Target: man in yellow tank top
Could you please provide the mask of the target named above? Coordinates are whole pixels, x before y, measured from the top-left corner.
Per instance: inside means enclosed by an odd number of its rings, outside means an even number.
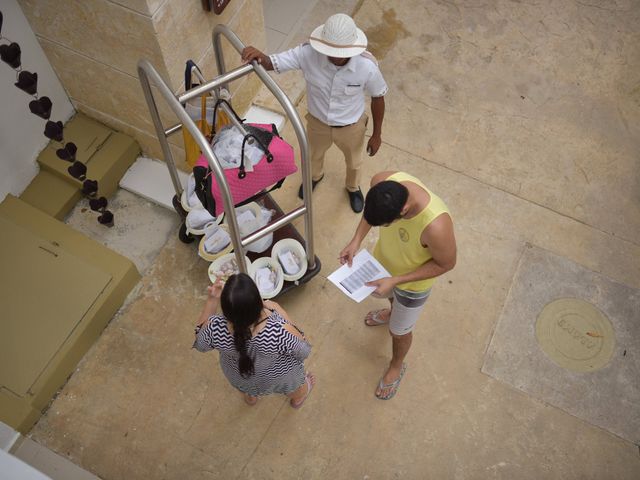
[[[391,399],[395,394],[406,369],[404,361],[412,343],[412,332],[436,278],[453,268],[456,262],[456,244],[452,221],[447,206],[418,179],[404,172],[385,171],[374,175],[371,181],[371,188],[367,194],[363,214],[352,240],[340,253],[340,261],[350,265],[362,242],[372,226],[380,226],[379,238],[374,251],[374,256],[392,275],[367,284],[376,287],[374,295],[390,299],[390,308],[369,312],[365,318],[365,326],[388,325],[392,340],[392,357],[387,370],[380,380],[376,392],[376,397],[385,400]]]

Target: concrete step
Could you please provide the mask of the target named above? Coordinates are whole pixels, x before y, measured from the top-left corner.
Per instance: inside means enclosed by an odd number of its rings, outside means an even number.
[[[78,362],[98,337],[140,278],[135,265],[129,260],[18,198],[8,195],[0,205],[0,227],[3,233],[0,239],[0,257],[3,267],[0,271],[0,282],[3,286],[2,306],[6,314],[0,327],[0,350],[5,356],[0,366],[0,420],[25,435],[37,420],[56,392],[74,370]]]
[[[57,157],[56,151],[69,142],[73,142],[77,147],[76,160],[88,166],[87,178],[93,178],[93,173],[90,166],[93,156],[103,147],[114,132],[110,129],[85,115],[78,113],[65,125],[63,130],[64,138],[63,142],[51,141],[47,147],[41,152],[37,160],[41,169],[52,173],[76,186],[82,183],[69,175],[67,171],[70,163]]]
[[[59,220],[63,220],[66,215],[82,197],[79,188],[58,175],[42,169],[39,174],[35,177],[20,197],[20,199]]]
[[[83,182],[72,177],[67,170],[71,164],[57,157],[56,151],[69,142],[73,142],[77,147],[76,160],[87,165],[87,178],[98,181],[99,186],[98,195],[108,197],[116,191],[120,179],[137,158],[140,150],[135,140],[123,134],[114,131],[85,115],[79,113],[64,126],[64,142],[51,142],[40,154],[37,160],[41,170],[24,192],[21,198],[29,204],[61,220],[73,207],[82,196],[81,190]]]

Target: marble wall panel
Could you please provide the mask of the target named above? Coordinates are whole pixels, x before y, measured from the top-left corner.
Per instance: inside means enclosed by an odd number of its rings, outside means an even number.
[[[253,0],[246,2],[244,8],[227,24],[237,35],[245,45],[252,45],[260,49],[264,49],[266,44],[266,39],[262,7],[262,2]],[[222,40],[223,53],[227,70],[230,70],[243,64],[239,54],[226,39]]]
[[[184,0],[86,0],[65,0],[63,4],[49,0],[20,0],[46,54],[74,104],[80,110],[119,131],[129,134],[139,142],[144,153],[155,158],[163,158],[144,96],[138,78],[137,63],[140,58],[147,58],[173,91],[183,91],[184,61],[194,58],[202,68],[206,78],[213,78],[217,75],[211,40],[211,35],[215,24],[222,23],[229,25],[245,43],[263,47],[265,43],[262,2],[258,0],[236,0],[219,16],[203,11],[199,2]],[[245,112],[261,85],[257,77],[253,76],[234,82],[231,86],[235,107],[240,114]],[[185,168],[182,135],[177,133],[169,139],[177,164]],[[240,65],[239,55],[227,41],[222,41],[228,71]],[[158,105],[165,128],[174,124],[178,121],[166,104],[157,97]]]
[[[138,78],[114,69],[94,61],[51,42],[41,39],[41,44],[47,56],[52,64],[72,101],[83,104],[109,117],[115,118],[136,128],[154,135],[155,131],[143,93]],[[156,92],[157,103],[164,125],[169,126],[174,124],[178,121],[165,102],[160,100]]]
[[[18,0],[32,28],[39,38],[58,44],[96,61],[132,75],[136,75],[136,64],[140,58],[147,58],[155,64],[162,64],[162,58],[151,17],[126,8],[107,0],[64,0],[64,2],[53,0]]]
[[[150,16],[154,10],[151,4],[154,3],[161,3],[162,0],[158,0],[155,2],[143,0],[111,0],[111,3],[113,3],[134,11],[143,15]]]
[[[163,53],[171,87],[176,91],[183,85],[184,64],[187,59],[192,59],[200,64],[202,59],[212,47],[212,29],[218,24],[225,24],[230,26],[244,43],[261,46],[265,44],[262,4],[261,0],[238,0],[231,2],[221,15],[203,12],[199,3],[185,0],[177,0],[164,3],[153,17],[153,21],[157,34],[158,42]],[[238,55],[228,42],[223,41],[224,54],[228,69],[240,65]],[[210,79],[216,72],[209,71],[204,74]]]
[[[138,142],[144,155],[148,157],[164,161],[165,159],[158,140],[155,131],[151,131],[141,130],[130,124],[117,118],[112,117],[92,108],[92,107],[73,100],[74,107],[79,111],[104,124],[115,130],[130,136]],[[185,161],[185,154],[182,145],[182,133],[177,133],[170,138],[170,148],[177,168],[187,172],[191,170]]]

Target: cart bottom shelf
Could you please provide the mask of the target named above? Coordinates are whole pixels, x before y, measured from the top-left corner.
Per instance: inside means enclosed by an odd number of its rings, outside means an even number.
[[[282,289],[275,298],[279,297],[290,290],[309,281],[313,277],[318,274],[321,268],[321,263],[318,257],[314,255],[315,263],[313,268],[309,267],[304,275],[299,279],[295,281],[284,281]],[[273,245],[280,240],[287,238],[291,238],[296,240],[305,246],[304,238],[293,225],[288,224],[273,232]],[[193,237],[186,234],[184,222],[186,218],[187,213],[182,206],[177,196],[174,196],[172,202],[175,210],[180,216],[183,222],[180,228],[179,236],[181,241],[185,243],[190,243],[189,238]],[[282,210],[268,192],[256,202],[260,204],[265,208],[273,210],[276,212],[273,218],[275,219],[285,216]],[[261,257],[270,257],[272,248],[270,247],[262,253],[246,252],[247,256],[252,262]]]

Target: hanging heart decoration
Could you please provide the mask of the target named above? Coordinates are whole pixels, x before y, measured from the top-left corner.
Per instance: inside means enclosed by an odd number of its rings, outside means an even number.
[[[84,164],[76,160],[67,170],[70,175],[75,178],[79,180],[85,180],[86,176],[87,168]]]
[[[18,70],[18,77],[14,85],[29,95],[36,96],[36,99],[29,103],[29,110],[34,114],[46,120],[44,135],[51,140],[63,142],[63,125],[62,121],[54,122],[49,120],[52,109],[52,103],[49,97],[37,98],[38,73],[26,71],[21,71],[21,49],[19,43],[13,43],[0,45],[0,59],[14,69]],[[108,202],[105,197],[95,198],[98,190],[98,181],[86,179],[87,167],[82,162],[76,161],[77,146],[72,142],[68,142],[61,148],[56,150],[56,155],[61,159],[72,163],[67,170],[71,176],[83,182],[81,191],[85,195],[91,197],[89,203],[91,210],[102,213],[98,218],[100,224],[110,227],[114,225],[114,214],[107,210]],[[0,10],[0,39],[2,39],[3,14]]]
[[[14,85],[20,89],[24,91],[30,95],[36,94],[37,90],[37,83],[38,77],[37,73],[33,73],[26,71],[21,71],[18,76],[18,81]]]
[[[48,138],[59,142],[63,141],[63,125],[61,121],[55,122],[51,121],[47,121],[44,132],[44,135]]]
[[[56,150],[56,154],[60,159],[71,162],[75,162],[75,157],[77,150],[77,146],[72,142],[67,142],[63,148]]]
[[[105,208],[107,207],[108,203],[106,198],[104,197],[100,197],[98,198],[94,198],[89,200],[89,203],[91,210],[96,211],[100,211]]]
[[[114,217],[113,213],[107,210],[106,209],[98,218],[99,223],[111,227],[113,226]]]
[[[98,189],[98,182],[95,180],[93,180],[88,179],[83,182],[82,190],[81,190],[83,194],[89,196],[93,196],[97,193]],[[78,163],[80,162],[75,162]],[[86,166],[85,169],[86,171]]]
[[[44,119],[48,120],[50,118],[52,107],[52,103],[48,96],[44,96],[29,103],[29,108],[32,113]]]
[[[14,42],[8,45],[7,44],[0,45],[0,59],[8,64],[15,69],[19,68],[21,65],[21,51],[20,47],[17,43]]]

